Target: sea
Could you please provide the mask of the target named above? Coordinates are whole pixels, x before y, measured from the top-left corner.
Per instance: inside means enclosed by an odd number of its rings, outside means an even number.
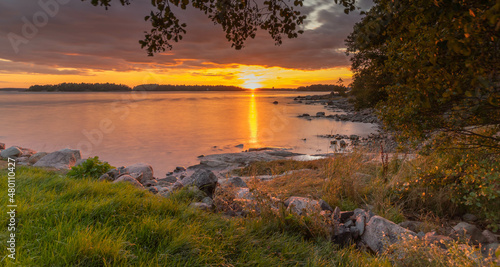
[[[365,136],[377,131],[377,126],[369,123],[341,122],[325,118],[305,119],[297,116],[306,113],[313,115],[321,111],[330,114],[339,114],[343,112],[327,110],[323,105],[308,105],[292,100],[299,95],[327,94],[325,92],[261,91],[250,91],[156,92],[86,92],[82,93],[64,92],[0,92],[0,141],[8,147],[15,145],[40,151],[50,152],[65,148],[80,149],[84,158],[96,156],[116,167],[142,162],[152,164],[156,177],[162,177],[177,166],[191,166],[199,163],[198,156],[211,154],[241,152],[250,148],[271,147],[280,147],[289,149],[294,152],[311,155],[329,153],[333,151],[329,140],[317,136],[329,134],[340,134]]]

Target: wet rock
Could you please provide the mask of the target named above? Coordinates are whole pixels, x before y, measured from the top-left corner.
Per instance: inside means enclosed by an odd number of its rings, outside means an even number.
[[[76,164],[77,161],[81,159],[81,154],[79,150],[63,149],[58,151],[50,153],[46,155],[37,161],[33,166],[38,167],[51,167],[59,169],[69,169]]]

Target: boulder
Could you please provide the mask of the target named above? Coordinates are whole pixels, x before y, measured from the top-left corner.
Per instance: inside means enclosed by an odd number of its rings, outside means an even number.
[[[498,240],[497,236],[490,231],[488,230],[484,230],[482,233],[482,234],[485,238],[486,239],[486,243],[497,243],[498,241]]]
[[[115,183],[122,182],[126,182],[130,183],[135,186],[139,188],[143,188],[143,185],[138,181],[136,179],[129,175],[123,175],[121,176],[112,182]]]
[[[152,166],[148,164],[144,163],[138,163],[129,166],[124,169],[125,173],[134,174],[142,174],[142,177],[141,177],[137,179],[141,184],[146,181],[149,180],[153,180],[153,174],[154,174]]]
[[[195,185],[197,187],[201,190],[205,192],[209,197],[212,197],[214,192],[217,185],[218,180],[216,176],[212,171],[203,169],[200,169],[195,172],[189,177],[182,180],[181,179],[181,183],[185,186]]]
[[[426,233],[423,238],[427,245],[428,244],[433,244],[438,246],[443,249],[447,249],[446,243],[453,241],[453,239],[447,236],[439,235],[438,235],[434,232],[428,232],[430,233]]]
[[[76,164],[77,161],[81,159],[81,154],[79,150],[63,149],[58,151],[50,153],[46,155],[36,162],[33,166],[38,167],[51,167],[59,169],[69,169]]]
[[[172,191],[178,190],[183,188],[185,186],[181,183],[183,182],[177,181],[172,185]]]
[[[485,243],[488,241],[487,240],[483,235],[480,229],[474,225],[470,224],[466,222],[460,222],[460,223],[453,227],[454,235],[455,236],[459,238],[465,237],[465,238],[469,240],[474,244]]]
[[[207,196],[208,197],[203,198],[201,202],[206,204],[210,207],[214,206],[213,205],[213,199]]]
[[[193,202],[195,203],[191,203],[189,206],[194,208],[202,210],[208,211],[212,208],[207,204],[202,202]]]
[[[31,156],[37,153],[36,151],[31,149],[26,148],[22,148],[20,147],[18,148],[22,151],[22,155],[20,156],[25,156],[29,158]]]
[[[398,224],[398,225],[404,228],[414,232],[420,232],[420,231],[422,228],[422,222],[414,221],[405,221]]]
[[[350,217],[354,215],[354,212],[352,211],[342,211],[344,212],[340,212],[340,221],[342,222],[346,222]]]
[[[110,176],[110,175],[106,173],[102,175],[101,175],[99,179],[97,180],[102,181],[113,181],[113,180]]]
[[[236,187],[240,187],[244,188],[248,187],[246,183],[239,177],[232,177],[228,179],[229,184],[230,184]]]
[[[174,171],[175,172],[181,172],[186,171],[186,168],[182,166],[177,166]]]
[[[288,210],[299,215],[304,215],[313,213],[318,212],[318,213],[322,210],[328,210],[333,212],[333,210],[324,200],[319,200],[319,201],[303,197],[291,197],[285,201],[285,205]]]
[[[0,143],[0,150],[4,150],[5,148],[5,144],[4,143]]]
[[[324,117],[325,116],[325,112],[317,112],[316,115],[318,117]]]
[[[365,244],[373,251],[377,253],[383,253],[387,248],[389,246],[397,242],[403,238],[411,238],[416,237],[415,233],[404,228],[384,218],[374,215],[368,222],[365,226],[365,230],[361,237],[361,241]]]
[[[20,156],[22,157],[18,157],[16,161],[19,163],[24,163],[28,164],[29,160],[29,157],[25,156]]]
[[[7,149],[3,150],[0,154],[1,157],[3,158],[14,157],[18,157],[22,154],[22,150],[19,147],[13,146]]]
[[[30,164],[34,164],[40,160],[42,158],[48,154],[47,152],[39,152],[37,153],[36,153],[31,156],[30,155],[29,162]]]

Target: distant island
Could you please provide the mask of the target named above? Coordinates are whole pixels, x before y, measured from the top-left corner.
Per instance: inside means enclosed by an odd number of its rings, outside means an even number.
[[[44,92],[117,92],[140,91],[245,91],[250,90],[238,86],[216,85],[176,85],[144,84],[133,87],[121,84],[107,83],[60,83],[62,84],[48,85],[35,85],[31,86],[27,89],[15,88],[4,88],[0,90],[13,91]],[[255,90],[268,91],[316,91],[335,92],[341,95],[345,94],[348,88],[342,85],[322,84],[313,84],[315,85],[302,86],[295,89],[293,88],[259,88]]]

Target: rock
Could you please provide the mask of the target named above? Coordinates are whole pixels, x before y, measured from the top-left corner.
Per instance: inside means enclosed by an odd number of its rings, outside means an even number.
[[[453,239],[447,236],[439,235],[438,235],[434,232],[428,232],[430,233],[426,233],[423,238],[427,245],[428,244],[434,244],[440,247],[441,248],[445,249],[447,248],[446,243],[453,241]]]
[[[349,138],[351,140],[358,140],[359,138],[359,136],[357,135],[350,135]]]
[[[355,212],[359,209],[356,209],[353,216],[355,217],[355,225],[358,230],[360,235],[364,235],[363,234],[365,230],[365,223],[367,219],[365,213],[364,215],[364,211],[360,212]]]
[[[154,187],[149,187],[147,188],[149,192],[154,193],[152,194],[157,194],[159,192],[157,188],[153,186]]]
[[[141,183],[145,182],[145,181],[154,179],[153,175],[154,175],[153,169],[151,165],[144,163],[138,163],[129,166],[124,169],[124,172],[127,173],[132,174],[136,173],[138,174],[142,174],[142,177],[137,180]]]
[[[38,167],[51,167],[59,169],[69,169],[76,164],[77,161],[81,159],[81,154],[79,150],[64,149],[57,151],[53,152],[46,155],[37,161],[33,166]]]
[[[15,157],[19,157],[22,153],[22,151],[19,147],[13,146],[6,149],[1,151],[0,155],[3,158]]]
[[[305,113],[300,116],[304,117],[308,117],[311,115],[309,114]]]
[[[126,167],[122,166],[115,169],[110,170],[106,173],[109,177],[109,180],[112,181],[116,179],[121,176],[121,175],[126,174],[125,168]]]
[[[203,198],[201,202],[206,204],[211,208],[213,205],[213,199],[207,196],[208,197]]]
[[[254,200],[253,195],[250,191],[249,188],[241,188],[236,192],[235,197],[235,199],[246,200]]]
[[[195,202],[193,203],[192,203],[188,206],[198,209],[208,211],[212,208],[211,207],[205,203],[199,202]]]
[[[278,104],[279,102],[278,101],[274,101],[273,104]]]
[[[144,188],[142,184],[134,178],[132,176],[128,175],[123,175],[121,176],[112,182],[115,183],[122,182],[126,182],[130,183],[135,186],[139,188]]]
[[[184,186],[180,181],[176,181],[172,186],[172,189],[173,191],[178,190],[183,188]]]
[[[31,149],[25,148],[23,148],[19,147],[19,148],[22,152],[21,156],[25,156],[29,158],[31,156],[37,153],[36,151]]]
[[[158,181],[154,179],[146,181],[142,184],[146,187],[151,187],[156,186],[158,185]]]
[[[19,157],[15,160],[19,163],[28,163],[29,161],[29,157],[27,156],[22,156],[20,157]]]
[[[325,116],[325,112],[317,112],[316,115],[318,117],[324,117]]]
[[[481,250],[484,256],[487,257],[496,257],[496,251],[500,249],[500,244],[498,243],[493,243],[482,247]],[[492,265],[495,266],[499,266],[497,265]]]
[[[101,175],[98,180],[101,181],[113,181],[113,179],[106,173],[102,175]]]
[[[482,233],[483,236],[485,237],[486,243],[497,243],[498,241],[498,240],[497,236],[490,231],[488,230],[484,230]]]
[[[484,243],[488,241],[487,240],[482,234],[481,230],[474,225],[470,224],[466,222],[460,222],[460,223],[453,227],[454,235],[460,238],[464,237],[469,240],[474,244]]]
[[[332,219],[333,217],[334,222],[339,223],[341,222],[345,222],[345,220],[343,221],[342,218],[342,214],[339,207],[335,207],[335,208],[332,214]]]
[[[204,192],[210,197],[212,197],[216,187],[218,179],[212,171],[203,169],[199,169],[188,178],[186,178],[181,181],[184,186],[194,185]]]
[[[463,215],[462,218],[465,221],[470,223],[476,221],[477,221],[478,218],[474,215],[469,213],[467,213]]]
[[[319,213],[322,210],[327,210],[334,211],[327,203],[322,200],[319,201],[303,197],[289,197],[285,202],[285,207],[293,213],[300,215],[311,214],[317,212]]]
[[[248,187],[246,183],[239,177],[232,177],[228,179],[229,184],[234,185],[232,186],[246,188]]]
[[[340,140],[339,143],[340,148],[346,148],[347,147],[347,143],[343,140]]]
[[[398,224],[398,225],[404,228],[414,232],[418,232],[421,230],[422,226],[422,222],[414,221],[405,221]]]
[[[167,176],[166,178],[160,179],[160,182],[165,183],[174,183],[178,181],[177,177],[172,175]]]
[[[386,219],[375,215],[368,222],[365,226],[365,230],[361,237],[361,241],[369,247],[373,251],[379,253],[383,253],[389,245],[391,245],[397,242],[402,238],[411,238],[417,235],[413,232],[408,230]]]
[[[335,227],[334,228],[334,237],[333,239],[334,243],[342,245],[346,245],[352,242],[352,237],[351,232],[349,227],[347,227],[343,224],[340,224]]]
[[[4,150],[5,148],[5,144],[4,143],[0,143],[0,150]]]
[[[243,144],[239,144],[234,147],[240,148],[243,148],[245,146]]]
[[[186,171],[186,168],[182,166],[177,166],[174,171],[175,172],[181,172]]]
[[[352,211],[343,211],[345,212],[340,212],[340,222],[346,222],[350,217],[354,215],[354,212]]]

